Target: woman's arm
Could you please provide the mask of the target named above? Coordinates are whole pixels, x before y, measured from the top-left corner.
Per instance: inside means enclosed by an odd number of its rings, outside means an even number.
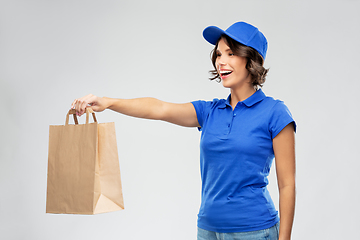
[[[295,208],[295,197],[296,193],[295,186],[295,140],[294,127],[292,123],[289,123],[273,140],[273,146],[275,157],[277,178],[278,182],[279,194],[280,221],[279,240],[290,240]]]
[[[150,119],[161,120],[187,127],[198,127],[199,125],[194,106],[190,103],[178,104],[165,102],[154,98],[119,99],[108,98],[106,97],[101,98],[91,94],[75,100],[72,104],[71,108],[75,108],[79,116],[85,113],[85,107],[91,107],[95,112],[100,112],[106,109],[110,109],[123,114],[134,117]]]

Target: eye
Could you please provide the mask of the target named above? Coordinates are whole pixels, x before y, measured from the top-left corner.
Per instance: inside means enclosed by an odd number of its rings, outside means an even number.
[[[222,55],[220,53],[216,53],[216,57],[220,57]]]
[[[229,55],[229,56],[233,56],[236,55],[230,52]]]

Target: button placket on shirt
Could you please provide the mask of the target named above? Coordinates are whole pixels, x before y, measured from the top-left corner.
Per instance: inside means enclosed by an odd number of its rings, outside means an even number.
[[[228,125],[228,131],[227,135],[229,135],[231,132],[232,127],[234,120],[234,119],[237,115],[240,109],[244,106],[242,102],[239,102],[234,109],[233,111],[232,109],[232,114],[230,123]]]

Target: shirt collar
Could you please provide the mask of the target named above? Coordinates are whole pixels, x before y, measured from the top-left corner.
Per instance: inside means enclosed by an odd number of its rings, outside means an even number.
[[[263,89],[259,89],[252,95],[243,101],[241,101],[242,103],[248,107],[251,107],[257,103],[263,100],[266,96],[262,90]],[[229,106],[231,107],[230,103],[231,95],[230,93],[228,97],[219,107],[222,108],[226,108],[224,107]]]

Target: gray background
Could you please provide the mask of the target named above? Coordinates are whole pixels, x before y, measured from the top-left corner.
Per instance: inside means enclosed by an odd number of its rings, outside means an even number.
[[[212,46],[202,39],[202,30],[210,24],[226,28],[234,22],[242,20],[257,25],[269,40],[269,49],[265,66],[271,68],[263,90],[266,94],[285,101],[297,122],[297,205],[292,239],[353,239],[358,237],[360,208],[358,191],[359,153],[358,103],[360,36],[359,32],[360,14],[360,2],[355,0],[323,1],[259,1],[192,1],[117,1],[105,0],[39,1],[0,0],[0,101],[1,105],[0,144],[0,233],[1,239],[180,239],[196,239],[196,217],[200,201],[199,144],[200,133],[195,129],[180,127],[166,123],[132,118],[109,111],[97,114],[99,122],[115,122],[126,210],[91,216],[45,214],[46,197],[48,134],[49,125],[64,124],[66,113],[74,99],[90,93],[102,96],[129,98],[149,96],[172,102],[187,102],[199,99],[227,98],[228,92],[219,83],[207,81],[211,67],[209,56]],[[276,204],[278,200],[275,172],[272,168],[269,187]]]

